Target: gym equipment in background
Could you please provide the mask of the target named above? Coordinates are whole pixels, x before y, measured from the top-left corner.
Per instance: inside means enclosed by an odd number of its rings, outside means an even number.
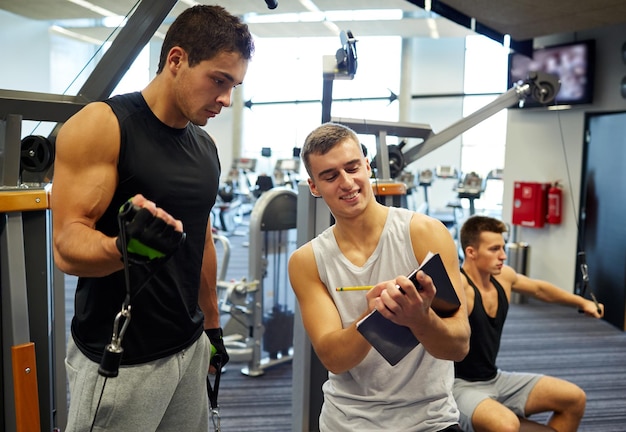
[[[47,170],[52,166],[54,159],[55,151],[53,143],[48,138],[37,135],[31,135],[24,137],[21,141],[21,151],[20,164],[22,180],[26,180],[25,178],[24,172],[41,173]]]
[[[431,186],[434,179],[434,172],[430,169],[426,169],[418,171],[417,181],[418,185],[423,189],[424,195],[424,201],[422,205],[418,210],[420,212],[429,215],[430,213],[430,206],[428,192],[428,188]]]
[[[232,362],[246,362],[247,366],[240,370],[243,374],[254,377],[263,375],[266,368],[292,360],[293,331],[295,300],[289,286],[287,269],[288,257],[295,248],[295,237],[297,202],[297,192],[287,187],[276,187],[261,195],[255,204],[250,216],[249,233],[249,260],[248,277],[237,281],[218,281],[218,294],[220,310],[224,316],[228,315],[228,321],[223,327],[225,344]]]
[[[430,215],[441,221],[448,229],[451,233],[454,239],[458,241],[458,226],[459,222],[462,218],[463,214],[462,208],[457,199],[448,201],[444,209],[431,209]],[[437,181],[450,181],[454,183],[451,189],[453,192],[459,180],[459,173],[457,169],[450,165],[436,165],[434,172],[434,176]]]
[[[288,187],[295,190],[297,188],[297,184],[299,180],[300,166],[300,158],[295,158],[281,159],[277,159],[274,169],[274,175],[275,185]]]
[[[219,187],[216,202],[212,210],[214,227],[228,235],[232,235],[241,223],[244,215],[249,214],[256,200],[255,191],[253,184],[257,160],[253,158],[235,158],[232,163],[231,168],[226,179]]]
[[[465,174],[462,179],[457,185],[456,190],[459,200],[464,199],[468,199],[469,203],[469,215],[471,216],[476,213],[475,206],[475,200],[480,198],[484,189],[483,178],[477,173],[473,171]]]
[[[258,199],[261,195],[274,187],[274,182],[271,176],[264,174],[258,176],[253,191],[253,195]]]
[[[528,97],[544,104],[552,103],[560,87],[560,83],[555,76],[538,71],[529,73],[526,79],[517,83],[506,92],[487,105],[441,131],[435,134],[429,125],[404,122],[389,122],[366,119],[355,119],[334,117],[329,120],[351,127],[357,134],[376,134],[377,154],[377,177],[381,179],[391,179],[391,169],[400,171],[420,158],[444,145],[454,138],[505,108],[524,103]],[[387,136],[422,139],[421,143],[408,148],[404,145],[401,149],[401,157],[392,157],[394,163],[390,163],[388,151],[382,151],[388,147],[386,142]],[[403,166],[398,166],[401,161]]]

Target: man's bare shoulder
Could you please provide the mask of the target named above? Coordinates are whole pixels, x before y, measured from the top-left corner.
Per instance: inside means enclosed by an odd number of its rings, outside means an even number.
[[[71,153],[83,154],[88,158],[95,157],[99,158],[106,155],[107,159],[116,158],[119,145],[120,130],[117,119],[110,107],[103,102],[92,102],[85,106],[64,123],[59,132],[57,139],[57,150],[63,155],[64,150]]]
[[[440,220],[424,214],[415,212],[413,215],[411,221],[411,231],[413,235],[418,234],[422,237],[438,236],[444,234],[448,235],[450,233],[445,226]]]
[[[103,102],[91,102],[85,106],[72,116],[64,123],[59,132],[59,140],[75,138],[78,135],[89,135],[97,137],[103,132],[107,132],[112,126],[117,126],[117,119],[108,105]],[[114,127],[114,132],[120,128]]]
[[[320,294],[327,295],[326,287],[322,283],[319,277],[319,273],[311,242],[308,242],[297,249],[292,253],[289,259],[288,268],[289,277],[292,288],[296,294],[300,301],[312,300]]]
[[[113,112],[107,103],[99,101],[95,101],[87,104],[69,119],[63,126],[65,128],[66,125],[77,126],[73,124],[76,123],[87,121],[93,122],[113,116]]]
[[[289,257],[289,261],[295,264],[303,264],[310,260],[314,260],[314,256],[312,246],[310,241],[309,241],[296,249]]]
[[[288,262],[288,270],[291,277],[298,280],[303,280],[309,278],[317,278],[318,271],[317,270],[317,265],[311,242],[309,241],[295,250],[290,256]]]

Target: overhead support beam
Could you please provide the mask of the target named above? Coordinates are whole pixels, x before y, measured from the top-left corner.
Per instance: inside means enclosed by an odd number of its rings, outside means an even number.
[[[104,55],[77,94],[91,101],[108,98],[141,51],[154,35],[178,0],[143,0],[129,19]]]
[[[393,162],[402,164],[398,170],[403,169],[420,158],[437,149],[469,129],[504,109],[531,98],[545,105],[553,101],[560,88],[560,83],[554,75],[541,72],[531,72],[526,80],[515,85],[490,103],[438,133],[434,133],[428,124],[415,124],[403,122],[390,122],[362,119],[333,118],[332,121],[343,124],[351,128],[358,134],[373,134],[377,136],[377,167],[380,162],[383,179],[389,178],[390,170],[386,147],[386,136],[392,136],[423,139],[422,142],[406,150],[402,150],[402,158]]]
[[[177,2],[177,0],[143,0],[137,7],[109,48],[103,56],[78,92],[78,98],[87,102],[103,100],[109,97],[142,50],[146,46]],[[53,144],[64,121],[56,125],[48,137]],[[54,175],[52,166],[46,176],[51,179]]]
[[[4,119],[11,114],[19,113],[21,120],[45,121],[54,122],[63,122],[83,107],[87,101],[81,97],[32,92],[8,90],[0,89],[0,119]]]

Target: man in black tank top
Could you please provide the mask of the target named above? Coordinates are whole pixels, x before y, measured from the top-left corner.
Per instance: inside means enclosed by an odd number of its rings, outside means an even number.
[[[506,258],[503,234],[507,229],[504,223],[496,219],[484,216],[471,216],[464,224],[461,230],[460,239],[465,256],[461,271],[463,275],[471,330],[470,351],[463,361],[455,363],[455,377],[454,393],[461,415],[461,424],[465,431],[489,431],[518,430],[522,427],[537,430],[576,431],[585,410],[586,398],[584,391],[574,384],[558,378],[536,374],[504,372],[497,368],[496,359],[512,291],[531,296],[543,301],[577,307],[591,317],[600,318],[603,314],[604,306],[567,292],[548,282],[529,278],[518,273],[512,268],[504,264]],[[527,416],[542,412],[553,412],[546,427],[527,420]]]
[[[91,102],[65,123],[57,136],[52,198],[54,258],[59,270],[79,277],[66,361],[71,399],[66,432],[89,430],[144,431],[208,431],[207,376],[229,360],[221,336],[217,298],[217,257],[211,233],[210,214],[218,191],[220,166],[216,144],[201,127],[231,104],[232,88],[242,83],[255,46],[247,25],[221,7],[198,5],[185,10],[172,22],[163,43],[156,77],[140,92],[115,96],[103,102]],[[119,213],[127,216],[118,221]]]

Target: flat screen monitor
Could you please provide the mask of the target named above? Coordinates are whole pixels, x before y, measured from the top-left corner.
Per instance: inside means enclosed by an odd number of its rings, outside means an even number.
[[[256,164],[257,160],[253,158],[237,158],[233,160],[232,167],[235,169],[247,171],[254,171],[256,167]]]
[[[281,171],[286,171],[295,172],[299,171],[300,167],[300,160],[298,159],[292,158],[294,159],[281,159],[277,160],[275,169]]]
[[[508,88],[512,88],[515,83],[526,80],[530,71],[539,71],[556,75],[560,82],[560,89],[555,99],[548,105],[575,105],[592,103],[593,97],[595,45],[593,39],[584,41],[575,42],[534,49],[532,58],[519,53],[510,53],[509,60]],[[528,96],[523,107],[538,107],[543,105]]]

